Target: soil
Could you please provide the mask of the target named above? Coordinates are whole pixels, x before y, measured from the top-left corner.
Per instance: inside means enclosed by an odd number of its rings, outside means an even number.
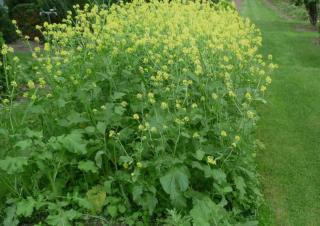
[[[240,7],[241,7],[242,0],[234,0],[236,5],[237,10],[240,11]]]
[[[29,41],[30,46],[29,46],[28,45],[28,44],[21,40],[18,40],[15,42],[8,45],[10,46],[17,52],[29,52],[31,51],[30,47],[33,49],[33,48],[38,45],[33,41]]]

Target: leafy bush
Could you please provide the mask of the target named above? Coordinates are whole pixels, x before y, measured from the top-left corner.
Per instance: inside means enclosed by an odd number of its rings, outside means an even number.
[[[17,36],[15,30],[15,26],[12,24],[10,19],[6,8],[0,6],[0,32],[2,32],[4,40],[8,43],[10,43],[16,40],[17,38]]]
[[[27,3],[23,4],[19,4],[14,7],[11,11],[12,18],[16,20],[19,28],[22,32],[24,35],[28,35],[32,38],[36,36],[39,36],[39,32],[35,29],[36,25],[40,25],[43,21],[40,16],[39,14],[40,10],[38,6],[36,4],[30,3]]]
[[[10,54],[6,56],[13,65],[9,71],[12,89],[8,98],[4,100],[0,116],[0,139],[4,156],[0,162],[4,184],[7,188],[4,225],[15,225],[19,222],[30,223],[45,222],[50,225],[78,225],[82,223],[104,223],[108,225],[194,225],[198,226],[247,224],[256,225],[255,214],[261,198],[254,164],[255,144],[252,132],[257,119],[255,105],[263,101],[263,95],[271,81],[268,73],[277,66],[264,61],[258,51],[262,41],[259,30],[246,19],[242,19],[233,8],[209,3],[171,1],[145,3],[137,0],[130,4],[113,5],[110,9],[86,6],[84,10],[76,9],[76,16],[69,15],[63,24],[44,24],[42,31],[47,41],[42,52],[37,46],[32,54],[37,63],[28,79],[23,66],[19,68],[18,59],[10,60]]]

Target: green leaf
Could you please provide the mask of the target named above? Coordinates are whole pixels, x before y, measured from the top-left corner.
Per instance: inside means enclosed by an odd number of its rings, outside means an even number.
[[[194,205],[191,211],[190,212],[190,216],[192,217],[193,223],[194,226],[211,226],[230,225],[222,222],[227,219],[224,212],[223,208],[222,208],[216,204],[208,197],[204,197],[203,199],[199,200],[194,200]]]
[[[67,119],[69,123],[69,125],[83,123],[88,122],[88,119],[84,118],[80,113],[73,111],[72,111],[67,118]]]
[[[107,211],[110,216],[114,218],[115,217],[117,216],[118,212],[117,206],[113,205],[111,205],[107,207]]]
[[[36,204],[36,201],[30,196],[25,199],[17,203],[17,207],[16,214],[19,216],[30,217],[32,214]]]
[[[112,97],[112,100],[116,100],[120,99],[127,94],[120,92],[116,92],[112,95],[111,99]]]
[[[188,172],[186,168],[184,167],[176,167],[169,171],[167,174],[160,178],[160,182],[162,186],[162,187],[167,194],[169,194],[172,201],[177,201],[177,200],[182,198],[180,194],[180,193],[185,191],[188,189],[189,185]]]
[[[219,169],[213,169],[212,171],[214,179],[216,179],[219,184],[221,184],[225,182],[226,182],[226,175],[223,170]]]
[[[143,195],[143,187],[141,185],[137,185],[133,187],[132,192],[133,200],[135,201],[139,201],[141,198],[142,193]]]
[[[97,129],[100,133],[101,134],[104,136],[105,136],[106,130],[106,123],[102,122],[98,122],[97,125]]]
[[[28,140],[23,140],[16,143],[15,146],[16,147],[21,148],[19,149],[24,150],[32,146],[33,144],[31,139],[26,139]]]
[[[4,160],[0,160],[0,168],[6,172],[6,173],[11,174],[15,174],[20,173],[24,171],[24,166],[28,165],[28,159],[25,157],[13,157],[7,156]]]
[[[43,133],[42,131],[38,131],[30,130],[28,127],[26,130],[26,136],[30,138],[42,139],[43,137]]]
[[[246,194],[246,185],[244,180],[243,177],[239,176],[238,176],[234,178],[235,185],[237,189],[238,190],[239,190],[241,198]]]
[[[3,220],[3,226],[17,226],[19,223],[19,219],[18,221],[16,210],[16,206],[10,206],[5,209],[6,215],[4,219]]]
[[[102,166],[102,155],[106,154],[105,153],[104,151],[98,151],[95,156],[95,162],[98,168],[101,168]]]
[[[144,195],[143,196],[142,201],[142,205],[145,210],[146,208],[151,216],[153,212],[158,202],[158,201],[154,194],[148,193]]]
[[[121,164],[126,163],[131,164],[133,162],[133,158],[129,156],[120,156],[119,159],[119,163]]]
[[[96,173],[98,172],[98,169],[93,161],[89,160],[85,160],[87,161],[80,161],[78,164],[78,168],[83,171],[85,172],[89,172]]]
[[[0,136],[8,136],[9,133],[7,129],[1,128],[0,129]]]
[[[99,213],[101,212],[104,205],[105,205],[106,197],[106,193],[104,189],[104,187],[100,186],[95,186],[87,192],[86,197],[87,195],[87,199],[93,207],[92,211],[94,212],[92,213]]]
[[[114,181],[110,180],[106,180],[108,181],[105,181],[103,185],[107,193],[110,194],[112,193],[112,182]]]
[[[55,226],[69,226],[74,225],[70,223],[76,219],[79,219],[82,215],[78,212],[76,210],[70,209],[72,210],[63,211],[65,210],[59,210],[59,214],[55,215],[50,215],[46,218],[46,222],[50,225]]]
[[[79,206],[89,210],[93,210],[93,205],[86,199],[78,197],[73,197],[73,200],[78,203]]]
[[[201,150],[197,150],[195,156],[196,159],[200,161],[202,160],[205,155],[205,152]]]
[[[121,106],[117,106],[114,108],[114,112],[119,115],[122,116],[126,109]]]
[[[81,134],[75,131],[70,134],[61,136],[60,135],[57,139],[60,144],[70,152],[75,153],[81,154],[85,154],[87,153],[86,146]]]
[[[123,214],[124,213],[126,212],[126,207],[125,206],[120,204],[118,207],[119,212]]]

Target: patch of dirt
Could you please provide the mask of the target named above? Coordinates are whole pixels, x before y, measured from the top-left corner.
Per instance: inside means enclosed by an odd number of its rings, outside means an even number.
[[[311,42],[315,45],[320,46],[320,36],[319,38],[316,38]]]
[[[311,25],[297,25],[296,27],[295,25],[295,30],[299,32],[315,32],[313,31],[317,32],[318,31],[316,27]]]
[[[234,1],[236,5],[237,10],[240,11],[240,7],[241,7],[242,0],[234,0]]]
[[[266,4],[267,5],[273,10],[279,14],[280,16],[281,17],[288,20],[292,20],[293,18],[284,12],[280,10],[279,9],[276,5],[272,0],[264,0],[264,1]]]
[[[36,45],[37,46],[39,45],[33,41],[29,41],[29,45],[31,46],[28,46],[28,44],[22,40],[18,40],[15,42],[8,45],[13,48],[15,48],[13,49],[17,52],[30,52],[32,48],[33,49]],[[42,48],[41,44],[40,47]]]

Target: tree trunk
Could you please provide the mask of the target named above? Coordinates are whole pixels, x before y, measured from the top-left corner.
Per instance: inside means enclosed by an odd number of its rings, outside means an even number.
[[[308,11],[310,23],[314,26],[316,26],[318,18],[318,14],[317,3],[316,1],[312,2],[307,2],[309,1],[305,0],[305,6],[307,11]]]

